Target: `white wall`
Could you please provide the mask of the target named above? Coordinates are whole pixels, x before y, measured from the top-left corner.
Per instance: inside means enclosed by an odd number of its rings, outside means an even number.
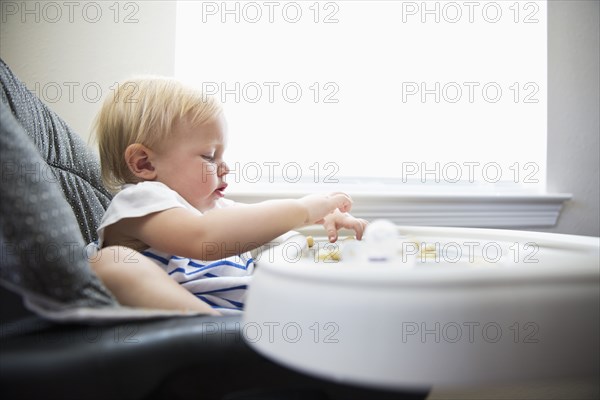
[[[71,10],[61,5],[62,18],[57,18],[56,9],[37,1],[3,1],[0,32],[0,55],[30,89],[42,88],[36,92],[44,100],[84,137],[88,135],[91,122],[99,106],[95,89],[99,86],[104,94],[117,82],[132,74],[149,73],[172,75],[174,71],[175,14],[175,2],[159,1],[119,2],[119,14],[115,14],[114,2],[74,2],[80,6]],[[534,230],[600,236],[599,195],[599,85],[599,27],[600,1],[583,1],[553,0],[548,3],[549,100],[548,139],[548,182],[550,191],[573,194],[573,200],[567,203],[556,227]],[[102,15],[97,17],[95,4],[100,7]],[[62,88],[62,95],[56,95],[56,87]],[[201,41],[197,48],[189,51],[201,51]],[[125,19],[138,20],[127,24]],[[63,1],[48,3],[64,5]],[[71,97],[69,85],[74,89]],[[86,84],[88,92],[82,93]]]
[[[101,103],[100,94],[105,95],[115,83],[133,74],[146,73],[172,75],[174,71],[175,14],[175,1],[152,1],[118,2],[98,1],[70,2],[75,4],[69,9],[69,2],[17,1],[2,1],[1,3],[0,56],[20,79],[62,117],[83,137],[88,137],[90,125]]]
[[[548,191],[572,193],[573,198],[566,206],[561,214],[557,226],[547,231],[595,236],[600,236],[599,196],[600,176],[600,124],[599,120],[600,100],[600,27],[600,1],[555,1],[548,1],[549,32],[548,37],[548,94]]]

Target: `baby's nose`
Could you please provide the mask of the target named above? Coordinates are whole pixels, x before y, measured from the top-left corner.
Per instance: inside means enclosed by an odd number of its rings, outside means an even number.
[[[224,161],[219,164],[217,172],[218,176],[223,176],[229,173],[230,171],[230,170],[227,164]]]

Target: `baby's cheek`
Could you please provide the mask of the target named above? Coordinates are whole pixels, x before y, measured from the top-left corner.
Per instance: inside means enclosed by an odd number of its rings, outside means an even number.
[[[202,177],[203,175],[205,181],[208,180],[216,180],[218,176],[218,169],[217,165],[212,163],[204,162],[202,166]]]
[[[218,178],[214,175],[209,174],[205,174],[197,178],[195,183],[196,189],[194,190],[205,193],[209,193],[213,191],[217,188]]]

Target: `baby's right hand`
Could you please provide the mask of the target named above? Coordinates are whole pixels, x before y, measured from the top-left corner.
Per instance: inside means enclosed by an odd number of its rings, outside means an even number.
[[[338,209],[344,213],[350,211],[352,204],[352,200],[349,195],[339,192],[328,194],[317,194],[309,195],[299,199],[300,203],[306,208],[308,217],[304,224],[313,224],[322,223],[324,217]]]

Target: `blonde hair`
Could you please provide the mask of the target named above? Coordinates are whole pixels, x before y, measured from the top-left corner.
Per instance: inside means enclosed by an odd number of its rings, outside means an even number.
[[[163,77],[140,77],[121,82],[105,100],[96,118],[93,128],[99,148],[102,180],[107,188],[113,192],[118,191],[124,183],[136,183],[141,180],[130,172],[125,159],[125,151],[129,145],[136,143],[152,148],[160,145],[172,134],[174,126],[185,117],[194,126],[202,125],[220,114],[222,108],[213,98],[174,79]]]

